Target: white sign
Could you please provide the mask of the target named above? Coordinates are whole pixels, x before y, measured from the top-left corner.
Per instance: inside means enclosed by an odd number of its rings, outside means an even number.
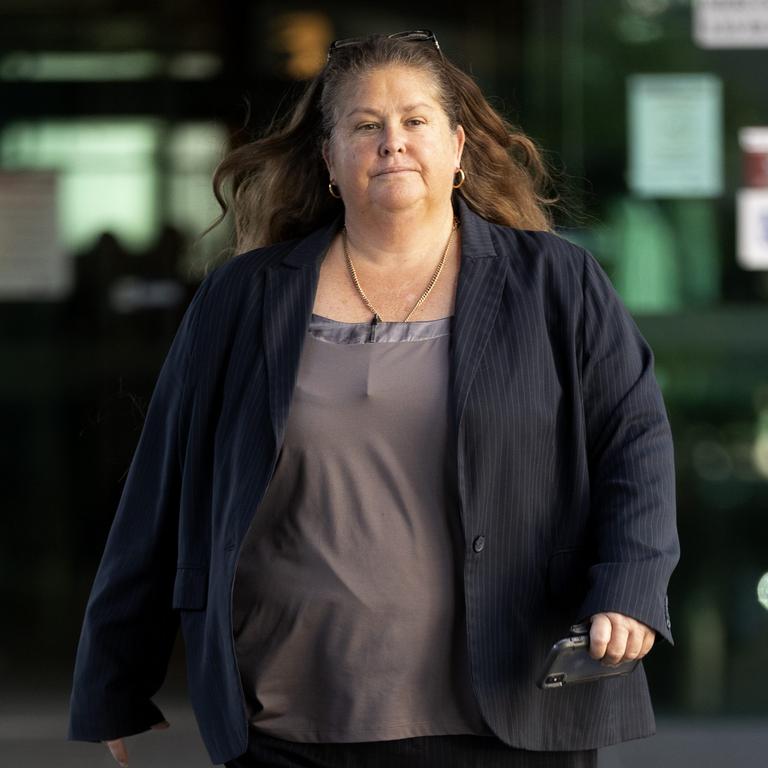
[[[656,74],[650,75],[635,75],[628,78],[628,132],[629,163],[628,184],[634,194],[643,197],[712,197],[721,195],[723,182],[722,135],[722,88],[720,79],[710,74]]]
[[[768,48],[768,0],[694,0],[693,9],[693,36],[696,43],[703,48]]]
[[[739,145],[743,151],[751,153],[768,153],[768,127],[746,127],[740,129],[738,135]]]
[[[740,189],[737,196],[737,261],[744,269],[753,270],[763,270],[768,269],[768,189]]]
[[[67,259],[59,238],[55,173],[44,171],[1,171],[0,176],[0,298],[23,300],[62,300],[70,292],[73,280],[71,259]]]

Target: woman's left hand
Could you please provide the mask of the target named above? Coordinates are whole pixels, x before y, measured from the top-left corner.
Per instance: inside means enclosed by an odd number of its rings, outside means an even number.
[[[651,649],[655,640],[655,631],[643,623],[622,614],[613,612],[593,614],[590,632],[590,655],[596,659],[603,659],[604,663],[614,665],[624,661],[628,661],[643,658]]]

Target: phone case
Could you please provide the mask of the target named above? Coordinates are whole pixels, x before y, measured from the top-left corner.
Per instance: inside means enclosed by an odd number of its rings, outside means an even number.
[[[560,640],[552,647],[544,666],[544,671],[537,684],[541,689],[558,688],[571,684],[594,681],[603,678],[627,675],[635,669],[640,660],[627,661],[615,666],[608,666],[590,656],[588,651],[589,645],[589,629],[587,625],[575,625],[571,628],[571,636]]]

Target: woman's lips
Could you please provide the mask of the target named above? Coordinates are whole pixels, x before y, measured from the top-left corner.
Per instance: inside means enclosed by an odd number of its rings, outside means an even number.
[[[375,174],[377,176],[393,174],[407,172],[415,172],[415,169],[409,168],[390,168],[381,171]]]

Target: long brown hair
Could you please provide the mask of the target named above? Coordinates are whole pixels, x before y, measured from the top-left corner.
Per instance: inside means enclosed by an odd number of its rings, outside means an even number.
[[[329,195],[327,169],[321,155],[322,143],[332,136],[341,90],[351,79],[385,66],[400,66],[418,69],[430,74],[452,130],[461,124],[467,135],[461,163],[467,179],[457,192],[477,214],[493,222],[524,229],[547,230],[552,228],[550,206],[557,198],[546,196],[551,179],[538,148],[530,138],[503,118],[488,102],[475,81],[442,56],[433,44],[372,35],[359,44],[337,48],[321,72],[311,81],[286,117],[273,123],[264,136],[231,151],[219,164],[213,176],[214,193],[223,211],[213,226],[222,221],[231,206],[234,210],[238,252],[302,236],[331,220],[343,210],[343,203]]]

